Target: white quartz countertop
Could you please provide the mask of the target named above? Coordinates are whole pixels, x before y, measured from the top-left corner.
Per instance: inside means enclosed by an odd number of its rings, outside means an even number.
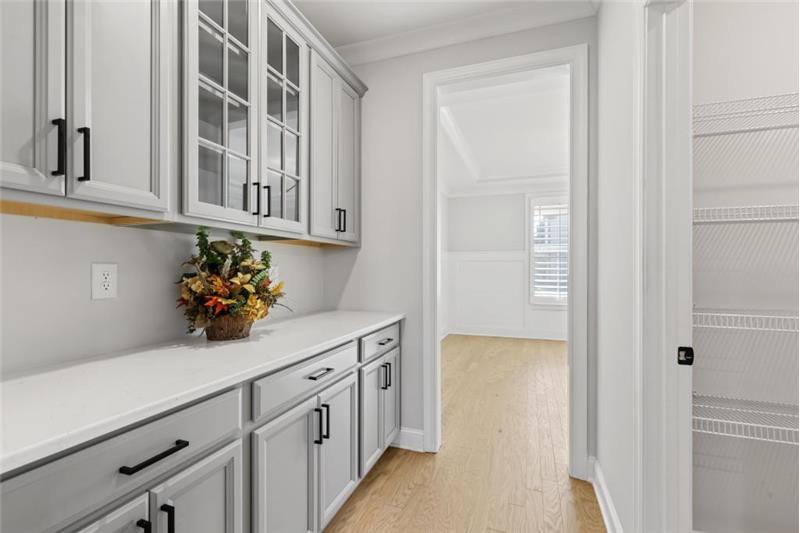
[[[288,366],[403,319],[403,314],[351,311],[332,311],[255,326],[249,339],[224,342],[209,342],[203,337],[149,347],[6,380],[0,382],[0,443],[0,472],[5,473],[92,440],[229,387],[275,370]]]

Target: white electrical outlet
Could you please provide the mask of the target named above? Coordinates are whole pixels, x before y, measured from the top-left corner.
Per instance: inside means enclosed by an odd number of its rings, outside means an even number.
[[[92,300],[115,298],[117,297],[117,264],[109,263],[92,263],[91,267],[92,287]]]

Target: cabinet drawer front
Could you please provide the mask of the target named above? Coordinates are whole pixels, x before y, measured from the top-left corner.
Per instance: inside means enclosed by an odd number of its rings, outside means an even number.
[[[141,486],[190,458],[241,433],[241,389],[236,389],[144,425],[65,457],[2,483],[2,531],[16,531],[30,533],[54,531],[71,523],[87,513]],[[126,465],[138,471],[126,476],[118,470]],[[188,442],[188,446],[176,445],[177,440]],[[148,464],[148,460],[160,456],[160,460]]]
[[[351,343],[332,351],[326,353],[298,366],[294,366],[258,380],[253,383],[253,412],[252,417],[254,421],[274,416],[302,399],[325,384],[330,383],[345,372],[353,368],[358,364],[356,343]]]
[[[400,339],[400,324],[396,323],[371,334],[361,339],[361,362],[365,362],[380,354],[385,353],[399,345]]]

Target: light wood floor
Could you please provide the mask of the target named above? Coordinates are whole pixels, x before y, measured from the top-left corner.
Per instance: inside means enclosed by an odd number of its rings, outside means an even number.
[[[562,342],[450,335],[443,341],[443,446],[438,454],[425,454],[390,448],[366,477],[325,531],[331,532],[596,532],[605,530],[592,486],[584,482],[570,479],[567,474],[567,389],[566,344]]]

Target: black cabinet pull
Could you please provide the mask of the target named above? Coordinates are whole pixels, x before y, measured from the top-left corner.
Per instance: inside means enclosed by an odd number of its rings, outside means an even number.
[[[335,208],[336,216],[336,224],[335,231],[337,232],[341,232],[341,215],[342,209],[338,208]]]
[[[91,133],[89,127],[81,127],[76,130],[84,136],[83,143],[83,160],[84,172],[83,176],[77,177],[77,181],[89,181],[91,178]]]
[[[163,504],[159,509],[167,514],[167,533],[175,533],[175,507],[171,505],[167,504]]]
[[[390,337],[388,337],[382,340],[377,343],[380,346],[384,346],[392,342],[394,339]]]
[[[142,529],[144,533],[152,533],[152,525],[150,521],[144,519],[140,519],[136,522],[136,526]]]
[[[267,192],[267,211],[263,216],[266,218],[271,217],[271,186],[269,185],[265,185],[264,188]]]
[[[381,365],[381,367],[384,371],[383,382],[381,386],[382,391],[383,390],[388,390],[388,371],[387,364],[385,363]]]
[[[348,231],[347,230],[347,214],[346,209],[342,209],[343,219],[342,227],[341,231],[344,232]]]
[[[387,388],[392,386],[392,378],[391,380],[392,372],[392,363],[388,362],[389,363],[385,363],[388,365],[387,372],[387,379],[388,383],[387,384]]]
[[[51,172],[51,175],[56,176],[65,175],[66,157],[66,150],[67,146],[66,137],[66,120],[62,118],[52,120],[52,124],[57,126],[58,130],[57,163],[57,169]]]
[[[256,194],[257,204],[256,211],[251,213],[253,214],[251,215],[257,215],[261,213],[261,192],[259,188],[260,186],[260,182],[253,182],[252,186],[256,187]]]
[[[314,411],[318,414],[318,419],[319,435],[320,435],[319,439],[314,439],[314,444],[323,444],[323,418],[322,409],[318,408],[314,408]]]
[[[327,367],[315,372],[308,376],[307,375],[307,379],[314,381],[318,380],[335,370],[334,368]]]
[[[119,472],[125,475],[132,475],[177,452],[180,450],[189,446],[189,441],[179,439],[175,441],[175,445],[167,450],[156,455],[134,466],[123,466],[119,468]]]
[[[325,433],[322,434],[323,439],[330,439],[330,405],[322,403],[321,406],[324,410],[325,408],[326,416]]]

